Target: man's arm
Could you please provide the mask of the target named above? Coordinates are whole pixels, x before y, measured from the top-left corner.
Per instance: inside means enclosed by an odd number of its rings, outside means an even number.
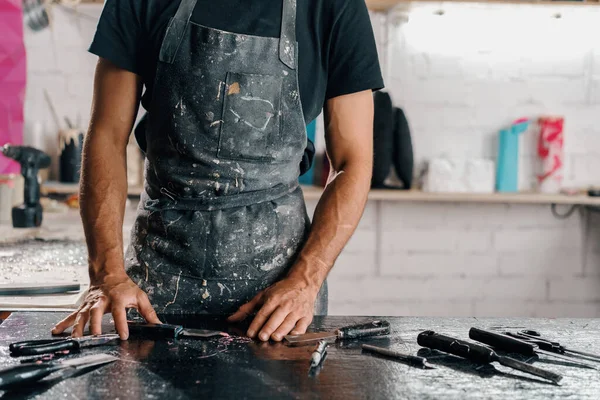
[[[365,208],[371,180],[373,151],[373,99],[371,90],[330,99],[327,103],[325,111],[327,152],[332,166],[329,182],[317,206],[313,220],[312,228],[307,241],[297,261],[286,278],[260,293],[230,317],[230,321],[238,321],[243,319],[255,310],[259,309],[248,330],[248,336],[254,337],[258,334],[259,339],[265,341],[270,338],[278,342],[289,332],[296,334],[304,333],[312,321],[315,301],[319,291],[335,261],[354,232]]]
[[[60,322],[52,331],[58,335],[73,324],[72,336],[82,336],[85,326],[89,320],[92,334],[100,334],[102,315],[112,312],[117,330],[124,340],[128,336],[126,308],[137,308],[149,322],[159,322],[146,296],[128,277],[124,269],[123,240],[122,234],[127,188],[126,148],[138,108],[141,89],[141,79],[137,75],[119,68],[107,60],[100,58],[96,70],[91,122],[85,140],[83,152],[80,195],[81,214],[88,248],[90,281],[90,290],[79,310]]]

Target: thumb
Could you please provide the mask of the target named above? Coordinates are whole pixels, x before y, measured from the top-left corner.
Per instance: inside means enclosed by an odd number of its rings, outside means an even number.
[[[148,323],[155,324],[160,324],[162,323],[159,319],[156,312],[152,306],[150,302],[146,293],[142,292],[138,297],[138,308],[137,306],[138,311],[141,315]]]
[[[251,301],[243,305],[232,315],[228,319],[229,322],[239,322],[243,320],[254,311],[261,301],[263,296],[263,292],[259,292]]]

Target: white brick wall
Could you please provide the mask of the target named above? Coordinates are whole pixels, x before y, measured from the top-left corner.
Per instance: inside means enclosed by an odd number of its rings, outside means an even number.
[[[339,259],[330,277],[330,311],[334,314],[380,315],[600,317],[600,213],[588,216],[577,213],[567,220],[554,219],[547,206],[370,202],[356,234]],[[548,54],[511,53],[487,43],[481,48],[452,53],[445,49],[420,49],[390,26],[390,38],[385,38],[385,17],[374,15],[373,20],[379,50],[389,75],[386,80],[396,104],[404,108],[412,126],[417,161],[445,154],[454,157],[495,157],[497,130],[519,117],[558,114],[566,115],[566,183],[570,185],[600,185],[600,42],[591,40],[588,48],[559,49]],[[55,151],[56,129],[43,96],[43,88],[47,89],[55,102],[58,114],[75,120],[80,114],[84,127],[89,120],[93,71],[96,59],[86,52],[94,32],[100,6],[83,6],[79,9],[89,17],[79,17],[55,7],[55,29],[38,33],[26,32],[29,71],[26,104],[26,138],[36,121],[41,123],[48,139],[47,150]],[[523,140],[521,187],[528,188],[534,182],[536,138],[530,135]],[[561,32],[575,43],[586,37],[595,37],[592,32],[575,38],[572,29]],[[478,6],[491,14],[507,11],[503,6]],[[435,25],[424,30],[432,35],[440,34]],[[316,202],[309,202],[308,207],[312,216]],[[568,21],[572,13],[568,13],[563,20]]]

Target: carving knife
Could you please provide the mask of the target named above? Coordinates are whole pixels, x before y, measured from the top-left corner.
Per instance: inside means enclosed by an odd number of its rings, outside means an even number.
[[[215,337],[227,337],[231,335],[221,331],[201,329],[188,329],[180,325],[160,324],[150,324],[143,322],[135,322],[129,321],[128,324],[129,330],[132,337],[141,337],[151,339],[175,339],[185,337],[190,337],[204,339],[209,339]]]
[[[56,372],[71,370],[84,369],[111,363],[118,360],[117,357],[107,354],[97,354],[63,361],[58,361],[46,363],[35,363],[21,364],[1,370],[0,371],[0,390],[9,390],[32,384]]]
[[[598,369],[596,366],[583,362],[567,356],[554,353],[540,349],[537,344],[509,336],[504,334],[492,332],[476,328],[471,328],[469,332],[469,337],[474,340],[483,343],[501,351],[529,356],[541,355],[541,354],[565,361],[571,364],[590,369]]]
[[[376,336],[388,335],[390,332],[390,324],[386,321],[378,321],[380,320],[366,323],[343,327],[331,332],[324,332],[308,333],[300,335],[289,335],[285,336],[285,340],[291,345],[308,344],[315,342],[324,341],[332,343],[339,339],[355,339]]]
[[[56,284],[47,284],[20,284],[0,285],[0,296],[30,296],[45,295],[62,294],[74,292],[78,292],[82,289],[80,283]]]
[[[417,341],[419,345],[428,348],[437,350],[467,359],[480,364],[489,364],[493,362],[498,362],[502,365],[549,380],[557,384],[562,380],[562,376],[556,373],[504,356],[500,356],[488,347],[454,338],[431,331],[425,331],[418,335]]]

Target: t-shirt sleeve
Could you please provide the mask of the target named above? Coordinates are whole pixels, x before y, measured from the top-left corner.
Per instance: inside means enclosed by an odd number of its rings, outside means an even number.
[[[367,7],[364,0],[345,0],[336,2],[341,5],[336,12],[337,16],[332,29],[329,55],[328,72],[328,81],[326,95],[327,99],[371,89],[378,90],[383,88],[384,84],[379,63],[374,35]]]
[[[141,53],[144,48],[143,39],[143,31],[140,16],[139,4],[144,3],[133,0],[106,0],[101,16],[99,20],[94,38],[89,49],[90,52],[100,57],[107,59],[119,67],[142,76],[142,70]]]

